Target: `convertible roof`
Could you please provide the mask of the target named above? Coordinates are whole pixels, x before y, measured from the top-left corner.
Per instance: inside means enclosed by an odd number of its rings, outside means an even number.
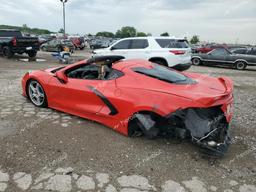
[[[126,58],[122,57],[124,56],[116,55],[111,55],[109,56],[100,56],[94,57],[90,59],[87,60],[87,63],[94,63],[102,65],[109,65],[107,66],[111,67],[113,63],[119,61]]]
[[[146,60],[140,59],[128,59],[130,60],[125,60],[118,62],[117,62],[113,65],[113,69],[114,68],[118,70],[123,71],[126,69],[128,69],[134,67],[147,67],[145,68],[152,66],[152,63]]]

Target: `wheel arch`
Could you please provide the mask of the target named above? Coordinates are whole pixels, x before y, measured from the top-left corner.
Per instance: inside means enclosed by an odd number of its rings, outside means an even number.
[[[142,134],[142,130],[139,127],[134,120],[135,120],[135,115],[137,114],[141,114],[150,115],[152,118],[153,119],[157,122],[159,120],[164,116],[162,115],[158,112],[151,110],[140,110],[135,112],[129,117],[127,124],[127,128],[128,136],[131,137],[137,132],[141,132]]]
[[[204,60],[199,56],[192,56],[191,58],[191,62],[194,58],[197,58],[201,60],[202,61]]]
[[[167,61],[164,57],[156,56],[154,57],[152,57],[148,59],[148,61],[153,62],[159,60],[164,62],[166,66],[168,66],[168,62]]]
[[[238,62],[245,62],[247,66],[248,64],[248,62],[246,60],[242,59],[236,59],[234,62],[234,64]]]
[[[28,88],[29,82],[33,80],[38,81],[43,88],[47,98],[47,92],[45,88],[45,86],[43,82],[37,78],[33,76],[32,76],[28,78],[25,83],[25,91],[28,98],[29,98],[28,92]]]
[[[27,79],[25,83],[25,91],[28,98],[29,98],[28,89],[29,83],[33,80],[37,80],[35,81],[41,82],[39,81],[35,78],[33,77],[31,77]],[[41,84],[41,83],[40,82],[40,84]]]

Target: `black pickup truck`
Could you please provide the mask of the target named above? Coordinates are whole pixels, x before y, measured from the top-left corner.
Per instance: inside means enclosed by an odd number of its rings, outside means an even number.
[[[39,48],[39,42],[38,38],[32,37],[24,37],[20,31],[14,30],[6,30],[0,29],[0,53],[4,54],[2,55],[9,58],[10,58],[16,53],[21,54],[26,53],[30,56],[28,57],[35,57]]]

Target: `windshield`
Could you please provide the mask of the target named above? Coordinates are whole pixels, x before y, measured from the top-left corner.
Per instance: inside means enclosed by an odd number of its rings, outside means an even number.
[[[21,32],[17,31],[0,31],[0,37],[22,37],[22,36]]]
[[[189,78],[184,75],[173,70],[159,65],[157,64],[153,64],[151,68],[139,67],[132,68],[133,71],[147,76],[170,83],[183,84],[190,84],[195,83],[195,81]]]

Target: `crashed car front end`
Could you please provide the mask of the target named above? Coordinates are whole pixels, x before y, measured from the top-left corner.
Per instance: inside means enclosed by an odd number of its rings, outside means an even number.
[[[227,151],[228,147],[230,143],[229,128],[229,123],[225,113],[227,112],[222,110],[225,108],[222,106],[213,106],[215,107],[203,108],[190,108],[178,110],[170,114],[163,118],[161,125],[161,134],[167,135],[170,134],[174,135],[178,138],[184,139],[189,137],[192,141],[192,142],[200,146],[203,152],[208,155],[222,157]],[[228,104],[229,108],[233,105],[232,104]],[[175,127],[175,129],[172,128]]]
[[[233,85],[231,81],[226,81],[229,79],[225,79],[227,87],[226,86],[226,91],[222,95],[214,96],[203,97],[197,100],[192,101],[190,106],[182,106],[174,111],[167,114],[158,118],[153,118],[148,114],[136,114],[137,122],[142,130],[144,130],[144,135],[149,138],[153,138],[157,136],[164,137],[172,137],[180,139],[190,139],[194,143],[201,147],[201,151],[210,156],[221,157],[227,152],[228,147],[230,143],[229,126],[231,119],[233,115]]]

